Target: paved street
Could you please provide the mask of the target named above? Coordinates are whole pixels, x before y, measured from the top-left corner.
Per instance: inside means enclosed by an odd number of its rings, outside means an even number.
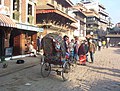
[[[92,65],[92,63],[87,63],[87,65],[85,66],[78,65],[72,69],[72,70],[70,73],[70,78],[68,81],[64,82],[62,81],[61,77],[53,73],[47,78],[42,78],[40,74],[40,65],[39,65],[29,68],[4,76],[0,77],[0,91],[120,91],[120,48],[110,48],[106,49],[106,48],[100,51],[96,51],[95,56],[95,61]]]

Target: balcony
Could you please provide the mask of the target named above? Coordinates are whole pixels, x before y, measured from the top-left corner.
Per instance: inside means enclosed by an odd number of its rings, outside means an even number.
[[[101,9],[99,9],[99,13],[106,15],[104,16],[109,16],[109,14],[103,10]]]
[[[106,19],[100,18],[100,22],[102,22],[108,24],[108,21]]]
[[[67,31],[69,26],[61,25],[59,25],[51,23],[40,23],[36,25],[42,28],[47,28],[54,29],[54,30],[59,32],[60,31],[62,30]]]
[[[87,20],[86,23],[89,24],[94,24],[99,25],[99,22],[97,21],[91,20]]]
[[[87,31],[95,31],[99,28],[98,27],[95,27],[91,28],[86,28]]]
[[[52,0],[48,0],[47,3],[47,5],[54,7],[53,8],[65,13],[68,13],[68,9],[62,6],[62,4],[57,4],[53,1]]]
[[[60,19],[58,20],[62,22],[60,23],[73,23],[74,21],[74,23],[78,21],[76,19],[72,17],[67,14],[55,9],[51,10],[50,9],[44,10],[37,9],[36,14],[37,14],[37,18],[41,17],[43,18],[39,20],[43,21],[41,20],[43,19],[47,20],[46,19],[53,20],[57,20]],[[51,17],[52,16],[54,17]],[[38,20],[37,21],[38,23]]]
[[[97,25],[90,24],[92,25],[88,25],[86,26],[87,32],[88,30],[91,31],[95,31],[99,28],[98,27]]]

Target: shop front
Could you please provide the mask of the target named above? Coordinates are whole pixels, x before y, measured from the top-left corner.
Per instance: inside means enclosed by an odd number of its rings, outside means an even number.
[[[10,41],[10,46],[13,47],[13,55],[22,55],[27,53],[28,49],[28,44],[32,42],[33,40],[34,44],[34,48],[37,49],[37,47],[36,43],[37,41],[36,42],[37,37],[37,35],[38,33],[44,31],[42,29],[35,26],[24,24],[18,23],[15,25],[17,25],[16,29],[15,29],[11,32]]]
[[[16,25],[8,16],[4,14],[0,14],[0,45],[1,43],[0,50],[0,56],[4,56],[4,49],[7,47],[9,47],[9,43],[10,35],[11,31],[16,27]]]

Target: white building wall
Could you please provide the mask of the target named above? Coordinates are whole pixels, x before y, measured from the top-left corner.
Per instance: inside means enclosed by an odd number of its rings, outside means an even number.
[[[99,11],[100,10],[104,13],[108,14],[107,13],[105,10],[106,9],[104,9],[100,7],[99,8],[99,4],[98,0],[94,1],[96,2],[87,3],[89,4],[84,4],[87,9],[92,9],[96,11],[99,15],[99,18],[103,20],[105,22],[107,22],[107,18],[104,14],[100,14]],[[107,24],[105,23],[99,22],[99,29],[103,28],[101,29],[106,30],[107,26]]]
[[[96,1],[97,2],[92,2],[88,4],[84,4],[87,9],[94,9],[98,14],[99,10],[99,6],[98,8],[99,3]]]

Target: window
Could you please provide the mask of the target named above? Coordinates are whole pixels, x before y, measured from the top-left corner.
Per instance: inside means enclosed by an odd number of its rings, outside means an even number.
[[[28,15],[32,15],[32,5],[28,4]]]
[[[13,19],[17,20],[18,22],[19,20],[19,14],[20,16],[19,9],[19,0],[13,0]]]
[[[28,23],[32,24],[33,22],[33,18],[32,13],[33,13],[32,9],[32,5],[30,4],[28,4]]]
[[[15,10],[19,11],[19,0],[13,0],[13,10]]]

